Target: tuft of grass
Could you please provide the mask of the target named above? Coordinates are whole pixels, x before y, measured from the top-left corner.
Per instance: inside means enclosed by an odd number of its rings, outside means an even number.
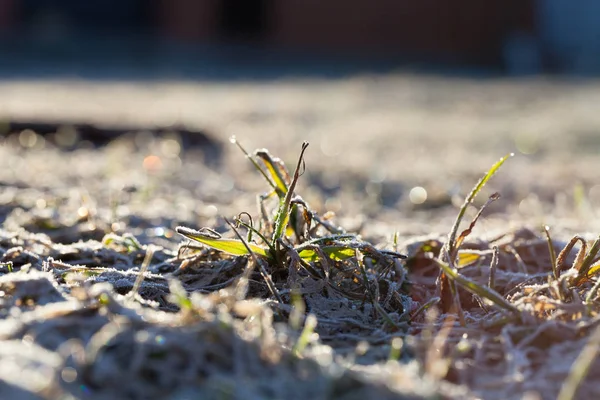
[[[463,218],[469,205],[472,204],[478,194],[485,185],[507,160],[514,155],[514,153],[510,153],[501,158],[501,159],[492,166],[473,188],[461,207],[449,235],[446,245],[447,249],[446,252],[450,257],[455,256],[463,240],[470,232],[471,230],[463,232],[457,239],[457,233]]]
[[[289,174],[283,162],[269,154],[267,150],[261,149],[250,155],[236,139],[232,137],[232,142],[238,146],[268,183],[271,191],[259,196],[259,211],[262,215],[263,223],[255,227],[248,213],[243,212],[235,220],[236,225],[248,229],[248,237],[243,239],[233,224],[229,224],[237,236],[237,239],[225,238],[210,228],[193,229],[181,226],[175,229],[178,233],[205,246],[233,256],[249,256],[254,260],[274,297],[282,301],[265,267],[283,270],[291,266],[303,268],[313,278],[325,280],[331,289],[340,292],[345,291],[328,280],[328,263],[337,263],[348,262],[353,265],[357,275],[363,277],[364,291],[383,317],[393,324],[384,311],[377,306],[376,296],[369,296],[368,284],[369,278],[364,276],[364,267],[361,263],[362,257],[369,258],[383,270],[394,264],[394,259],[406,258],[395,251],[379,250],[370,244],[361,240],[357,235],[346,233],[341,229],[324,222],[295,191],[299,180],[305,167],[304,155],[309,143],[303,142],[293,175]],[[269,214],[265,202],[273,197],[277,198],[277,205]],[[242,215],[247,216],[246,221],[242,220]],[[357,294],[345,293],[351,297]],[[259,241],[252,240],[255,236]],[[360,284],[360,279],[354,282]]]
[[[441,251],[438,258],[434,260],[440,268],[439,285],[443,311],[455,310],[459,316],[460,322],[464,326],[465,322],[457,291],[457,284],[463,287],[472,293],[487,299],[497,306],[515,313],[517,309],[491,288],[487,288],[459,274],[457,267],[465,263],[465,257],[469,257],[468,262],[478,259],[475,253],[465,256],[460,256],[459,249],[472,230],[485,209],[489,204],[499,198],[499,194],[495,193],[489,197],[488,201],[482,206],[467,228],[458,235],[459,228],[467,209],[473,202],[483,187],[507,160],[515,154],[511,153],[503,157],[489,169],[473,188],[461,207],[444,246]]]

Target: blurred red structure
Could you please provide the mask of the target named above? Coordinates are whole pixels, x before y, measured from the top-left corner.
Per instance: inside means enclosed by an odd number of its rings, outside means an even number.
[[[5,32],[11,28],[15,19],[15,9],[14,11],[15,4],[14,0],[0,0],[0,32]]]
[[[363,0],[163,0],[159,15],[165,34],[200,41],[222,40],[231,36],[257,42],[287,47],[300,47],[306,49],[383,52],[415,56],[453,58],[459,61],[476,62],[495,62],[501,57],[503,43],[507,36],[516,31],[533,33],[534,27],[534,0],[457,0],[450,2],[443,0],[421,0],[417,1],[387,0],[370,1]]]
[[[461,61],[488,62],[496,60],[501,56],[503,43],[506,37],[515,31],[533,31],[533,12],[532,1],[490,0],[457,0],[450,2],[442,0],[423,0],[415,1],[381,0],[370,2],[363,0],[287,0],[278,2],[273,11],[274,25],[271,38],[277,43],[329,48],[356,48],[364,50],[403,53],[415,56],[453,58]]]
[[[515,31],[530,33],[534,31],[534,0],[456,0],[451,2],[444,0],[223,0],[123,0],[119,2],[98,0],[0,0],[0,27],[18,31],[25,20],[36,21],[32,14],[51,8],[54,13],[67,13],[70,17],[62,20],[78,21],[78,13],[87,12],[87,21],[81,25],[91,25],[90,15],[98,15],[100,9],[103,19],[120,12],[119,23],[127,25],[127,18],[132,19],[136,13],[143,16],[146,29],[154,35],[199,43],[214,42],[245,42],[289,48],[318,49],[329,51],[378,52],[429,58],[449,58],[457,61],[486,63],[501,59],[503,42]],[[107,23],[108,28],[117,24]]]
[[[212,39],[215,35],[217,27],[217,0],[160,0],[156,7],[156,18],[162,34],[175,39],[198,41],[203,41]]]

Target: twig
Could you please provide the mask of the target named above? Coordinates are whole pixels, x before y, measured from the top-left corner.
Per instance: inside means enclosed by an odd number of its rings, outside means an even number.
[[[147,248],[145,257],[142,264],[137,277],[131,290],[129,293],[132,297],[139,293],[138,292],[141,285],[145,277],[145,275],[153,257],[155,251],[155,247],[153,245],[149,245]]]

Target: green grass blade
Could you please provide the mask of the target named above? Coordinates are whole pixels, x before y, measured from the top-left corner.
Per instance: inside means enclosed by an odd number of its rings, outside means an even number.
[[[476,252],[462,251],[458,253],[458,257],[457,266],[460,267],[465,267],[473,264],[478,261],[483,257],[482,254]]]
[[[275,249],[272,245],[261,232],[252,226],[244,222],[240,219],[239,218],[235,220],[235,223],[240,225],[246,228],[250,232],[255,234],[268,246],[269,250],[272,254],[275,254]],[[246,242],[250,244],[251,243],[250,239],[246,239]]]
[[[324,246],[320,248],[322,252],[326,254],[329,258],[335,261],[342,261],[350,258],[355,256],[355,250],[352,248],[341,246]],[[305,248],[299,251],[298,254],[303,261],[314,262],[319,260],[318,252],[313,249],[309,247],[310,248]]]
[[[467,202],[470,203],[472,202],[483,187],[499,169],[510,157],[514,156],[514,153],[510,153],[501,158],[499,161],[494,164],[480,180],[476,186],[472,190],[467,199]]]
[[[265,150],[259,150],[255,152],[256,157],[261,159],[271,177],[271,181],[275,184],[275,190],[279,197],[283,199],[288,190],[288,184],[285,182],[289,182],[289,175],[285,168],[284,164],[278,159],[273,157]]]
[[[596,264],[594,265],[592,265],[588,270],[586,275],[588,279],[600,273],[600,264]]]
[[[487,172],[479,181],[472,190],[461,207],[449,236],[448,245],[448,254],[451,255],[455,253],[455,245],[457,233],[461,222],[466,212],[468,205],[472,203],[475,198],[484,186],[498,170],[503,165],[506,160],[515,154],[511,153],[503,157],[490,168]]]
[[[233,255],[248,255],[250,254],[247,247],[242,241],[233,239],[226,239],[216,236],[198,231],[185,227],[180,226],[176,228],[176,232],[192,240],[194,240],[214,249]],[[267,249],[256,245],[248,243],[248,246],[253,253],[260,256],[268,257]]]
[[[275,223],[275,229],[272,242],[277,242],[284,234],[288,223],[291,206],[291,202],[296,185],[300,175],[300,169],[303,164],[303,159],[305,151],[308,146],[308,142],[303,142],[301,151],[292,181],[291,182],[284,199],[281,200],[278,210]]]
[[[254,265],[258,266],[261,275],[265,281],[272,295],[277,299],[280,304],[284,304],[280,294],[271,278],[270,274],[266,270],[262,262],[258,258],[250,245],[244,239],[234,225],[229,220],[225,218],[225,222],[229,225],[242,244],[246,249]],[[244,272],[243,279],[239,280],[237,290],[239,300],[247,295],[248,283],[252,269],[254,268],[248,265]]]
[[[304,327],[297,341],[292,349],[292,354],[297,357],[300,357],[305,348],[309,345],[312,339],[314,331],[317,325],[317,319],[314,314],[309,314],[306,318]]]
[[[307,244],[324,245],[330,244],[335,242],[346,241],[357,240],[357,234],[336,234],[334,235],[324,236],[322,237],[314,238],[306,242]]]
[[[484,210],[494,201],[500,198],[500,193],[493,193],[488,199],[485,204],[481,207],[476,215],[472,220],[467,229],[466,229],[459,235],[454,244],[454,249],[456,253],[464,241],[472,232],[477,222],[481,216]]]
[[[579,282],[584,277],[588,274],[589,270],[594,262],[596,256],[600,250],[600,237],[598,237],[592,246],[585,258],[579,270],[577,275],[576,282]]]
[[[498,293],[495,290],[482,286],[468,278],[464,277],[446,263],[437,259],[433,259],[443,271],[449,279],[455,282],[470,292],[487,299],[499,307],[514,313],[518,315],[519,310],[505,299]]]
[[[254,166],[261,174],[272,188],[276,191],[277,191],[277,186],[269,177],[256,161],[245,149],[237,139],[234,135],[230,138],[230,142],[237,145],[240,150],[244,153],[246,157]]]

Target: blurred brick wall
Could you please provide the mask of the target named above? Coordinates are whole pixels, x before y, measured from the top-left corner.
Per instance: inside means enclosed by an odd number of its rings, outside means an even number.
[[[440,57],[473,62],[496,62],[501,58],[504,39],[515,30],[534,33],[534,0],[453,0],[418,0],[268,0],[265,11],[267,23],[264,28],[263,42],[284,47],[301,47],[306,49],[339,50],[381,52],[436,58]],[[220,25],[220,10],[225,0],[161,0],[162,7],[159,11],[164,29],[171,36],[178,36],[202,41],[219,39],[227,36]]]
[[[12,28],[15,20],[15,0],[0,0],[0,33],[3,33]]]
[[[534,0],[399,0],[245,0],[249,3],[242,3],[231,0],[149,0],[138,3],[139,13],[153,15],[151,23],[155,32],[162,36],[196,42],[227,41],[231,39],[289,47],[302,47],[306,49],[341,50],[379,52],[430,58],[446,58],[469,62],[495,62],[502,56],[502,46],[507,36],[515,30],[533,32]],[[231,24],[231,13],[239,7],[242,22],[253,19],[247,9],[262,3],[266,14],[260,34],[244,36],[244,31],[233,36],[227,30],[232,28],[223,24],[225,9]],[[19,33],[19,8],[26,0],[0,0],[0,29],[11,27],[13,32]],[[68,7],[59,0],[49,0],[38,4],[49,4],[56,8]],[[102,0],[94,0],[94,7],[102,7]],[[226,4],[238,4],[237,8]],[[29,0],[28,5],[37,4]]]
[[[218,12],[218,0],[159,0],[157,4],[156,14],[158,23],[160,30],[164,36],[171,38],[189,41],[199,41],[211,39],[216,35],[218,20],[217,16]]]
[[[274,42],[283,45],[295,45],[307,47],[361,49],[376,51],[406,52],[416,55],[441,55],[476,61],[489,61],[500,56],[502,43],[506,35],[515,29],[533,31],[533,0],[455,0],[451,2],[444,0],[421,0],[417,1],[383,0],[372,2],[365,0],[286,0],[274,2],[273,19],[274,24],[272,36]]]

